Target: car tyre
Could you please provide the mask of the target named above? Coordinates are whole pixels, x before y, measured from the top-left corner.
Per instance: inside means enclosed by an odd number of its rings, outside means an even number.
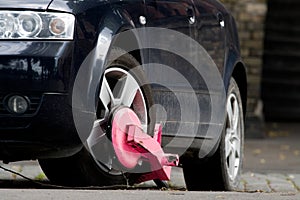
[[[241,97],[239,88],[234,78],[231,78],[227,94],[226,113],[226,118],[218,149],[212,156],[201,160],[197,158],[183,159],[183,170],[186,183],[187,189],[193,191],[205,190],[222,191],[226,190],[231,191],[239,190],[240,181],[242,169],[243,157],[244,131],[244,117]]]
[[[71,186],[88,186],[95,185],[99,186],[120,185],[124,185],[128,184],[130,176],[126,171],[124,174],[120,168],[114,169],[109,168],[99,161],[98,157],[94,155],[92,148],[88,145],[83,147],[81,151],[70,157],[51,159],[40,159],[39,162],[42,169],[50,181],[55,184]],[[132,77],[136,84],[138,84],[141,97],[137,97],[138,95],[133,99],[131,107],[136,113],[139,118],[146,118],[147,120],[143,119],[147,124],[146,129],[149,134],[153,133],[155,119],[154,110],[149,108],[153,105],[152,93],[149,85],[145,84],[146,77],[138,61],[130,54],[119,48],[112,48],[108,61],[108,66],[104,73],[108,83],[111,84],[108,79],[116,79],[122,76]],[[99,95],[100,99],[97,110],[97,117],[102,118],[99,115],[104,112],[111,112],[111,110],[104,107],[101,98],[101,90]],[[106,157],[107,151],[108,150],[112,151],[111,146],[107,149],[100,149],[104,152],[100,155]],[[105,131],[109,133],[110,126],[107,126]],[[109,134],[106,138],[106,142],[109,141]],[[104,78],[102,78],[102,84],[104,84]],[[100,145],[103,146],[107,146],[112,144]],[[108,87],[116,87],[111,85]],[[142,97],[142,101],[138,99]],[[145,108],[146,111],[141,111]],[[113,162],[118,162],[114,160]]]

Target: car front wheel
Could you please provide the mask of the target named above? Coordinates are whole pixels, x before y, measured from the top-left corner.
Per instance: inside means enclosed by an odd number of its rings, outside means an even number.
[[[128,181],[129,174],[120,167],[120,164],[116,158],[110,139],[111,124],[110,122],[114,112],[120,108],[125,107],[130,108],[138,117],[145,132],[152,133],[153,131],[155,120],[152,116],[149,111],[152,104],[152,97],[149,85],[144,85],[145,81],[145,77],[138,61],[131,55],[118,48],[113,48],[110,54],[108,61],[109,65],[105,71],[100,86],[100,93],[97,97],[99,99],[94,127],[90,135],[87,139],[85,147],[79,152],[71,157],[52,159],[47,159],[39,160],[41,167],[51,182],[62,185],[80,186],[97,185],[102,186],[126,184]]]

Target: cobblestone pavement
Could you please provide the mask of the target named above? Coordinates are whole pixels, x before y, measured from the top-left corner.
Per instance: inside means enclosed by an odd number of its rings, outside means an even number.
[[[245,192],[275,192],[292,193],[296,193],[300,192],[300,174],[293,174],[271,173],[264,174],[260,173],[247,172],[242,175],[241,186],[240,191]],[[19,162],[14,164],[4,165],[4,166],[15,171],[20,173],[34,180],[41,180],[45,183],[49,183],[46,178],[38,164],[35,162]],[[0,168],[0,188],[7,187],[35,187],[30,182],[26,181],[22,178],[16,175],[4,171]],[[170,184],[172,188],[181,190],[185,188],[185,184],[181,168],[174,168],[171,179]],[[145,187],[155,187],[154,182],[147,182],[138,186],[142,188]]]
[[[273,123],[266,125],[266,134],[267,138],[261,139],[249,139],[245,141],[245,158],[244,173],[242,178],[243,188],[246,191],[279,192],[300,192],[300,134],[299,132],[300,124],[279,124]]]
[[[245,143],[245,157],[244,172],[242,177],[240,190],[246,192],[264,192],[268,193],[275,192],[280,192],[289,194],[300,193],[300,134],[293,134],[298,128],[293,131],[292,127],[287,127],[286,131],[282,126],[279,132],[274,124],[268,131],[269,138],[265,139],[248,139]],[[13,170],[35,180],[41,180],[48,183],[47,179],[36,161],[27,161],[25,162],[18,162],[7,165],[2,164],[0,165]],[[0,169],[0,188],[11,187],[26,187],[24,188],[35,187],[34,185],[29,185],[30,181],[25,181],[20,177]],[[174,168],[170,184],[175,189],[185,189],[185,184],[181,168]],[[139,185],[139,187],[149,187],[156,186],[151,182],[147,182],[147,183]]]
[[[272,173],[268,174],[252,173],[244,173],[242,179],[242,186],[244,191],[253,192],[300,192],[300,174],[280,174]]]

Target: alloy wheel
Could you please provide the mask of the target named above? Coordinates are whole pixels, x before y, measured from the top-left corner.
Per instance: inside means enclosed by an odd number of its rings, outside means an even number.
[[[235,180],[238,174],[241,162],[240,163],[241,155],[241,142],[240,113],[240,109],[238,100],[235,94],[231,93],[228,98],[227,101],[226,112],[227,110],[227,122],[225,140],[225,150],[226,166],[229,177],[232,181]]]
[[[108,134],[110,130],[110,121],[109,121],[114,110],[118,108],[123,106],[131,108],[135,112],[139,118],[141,122],[143,129],[147,130],[147,108],[146,101],[139,83],[132,74],[128,71],[119,67],[111,67],[105,71],[100,89],[99,100],[99,104],[97,112],[97,118],[94,122],[94,126],[90,135],[87,140],[87,144],[94,159],[101,169],[112,175],[119,175],[123,173],[119,169],[115,169],[116,157],[112,148],[111,143],[108,138],[109,138]]]

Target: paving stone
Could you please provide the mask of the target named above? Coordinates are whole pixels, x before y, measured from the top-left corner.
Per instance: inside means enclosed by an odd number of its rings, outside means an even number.
[[[296,190],[295,187],[290,183],[272,183],[271,181],[270,185],[271,189],[275,192],[297,192],[297,188]]]
[[[36,179],[39,175],[43,173],[42,169],[38,166],[29,165],[27,166],[23,166],[22,174],[27,177],[32,179]]]
[[[245,187],[246,188],[245,191],[250,192],[272,192],[272,189],[268,186],[267,182],[263,183],[249,183],[249,184],[247,183]]]
[[[268,173],[267,176],[270,177],[274,178],[275,179],[286,181],[288,178],[288,176],[284,174],[274,173]]]
[[[177,167],[173,167],[172,170],[171,177],[170,181],[168,181],[169,186],[173,189],[182,189],[186,188],[186,186],[183,174],[182,168]],[[155,188],[157,187],[154,181],[148,181],[136,185],[137,187],[146,188]]]
[[[0,169],[0,179],[3,180],[15,180],[20,179],[20,177],[14,174],[9,172],[2,169]],[[1,165],[4,167],[10,170],[12,170],[16,172],[22,173],[22,169],[23,170],[21,165],[17,165],[11,164],[9,165]]]
[[[295,186],[298,190],[300,193],[300,174],[291,174],[287,177],[289,177],[291,181],[295,184]]]
[[[271,189],[275,192],[297,192],[297,190],[291,182],[289,181],[287,176],[276,174],[268,174],[267,179],[269,181],[269,185]]]
[[[266,175],[253,173],[245,173],[247,174],[243,174],[242,179],[244,180],[245,184],[245,190],[249,192],[257,191],[270,192],[272,191],[270,187],[268,186],[267,177]]]
[[[3,164],[2,165],[2,166],[8,169],[16,172],[31,179],[33,179],[37,178],[40,174],[44,173],[43,172],[39,165],[36,163],[33,164],[28,162],[29,163],[23,162],[17,162],[19,163]],[[22,177],[4,170],[2,169],[0,169],[0,180],[25,180]],[[45,176],[43,179],[47,180]]]
[[[145,188],[156,188],[156,183],[155,185],[154,181],[145,181],[147,182],[140,183],[135,185],[136,187]]]
[[[246,181],[242,179],[241,178],[240,184],[238,186],[237,191],[242,191],[240,192],[247,191],[246,188]]]
[[[184,179],[183,172],[182,168],[177,167],[173,167],[172,170],[171,176],[170,185],[176,188],[186,188],[185,180]]]

